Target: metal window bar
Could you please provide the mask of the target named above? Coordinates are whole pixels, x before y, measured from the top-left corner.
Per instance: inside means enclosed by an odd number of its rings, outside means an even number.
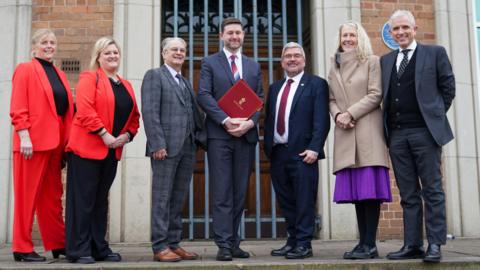
[[[204,237],[205,239],[209,239],[209,229],[210,225],[209,210],[209,180],[208,159],[206,151],[204,155],[205,163],[205,198],[204,221]],[[204,0],[204,41],[203,39],[204,45],[204,57],[208,56],[208,35],[209,31],[208,18],[208,0]]]
[[[188,53],[189,51],[189,59],[187,60],[189,65],[189,78],[190,82],[193,82],[194,74],[193,75],[194,67],[194,62],[193,58],[194,54],[194,49],[193,26],[193,0],[189,0],[189,14],[190,12],[189,21],[189,40],[188,44],[189,48]],[[189,240],[194,240],[194,176],[192,173],[192,178],[190,183],[189,194]]]

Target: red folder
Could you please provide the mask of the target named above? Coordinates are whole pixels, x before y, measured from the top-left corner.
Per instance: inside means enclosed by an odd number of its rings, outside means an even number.
[[[240,79],[222,96],[218,102],[218,104],[223,111],[231,118],[249,118],[256,112],[261,110],[263,106],[263,102],[244,80]]]

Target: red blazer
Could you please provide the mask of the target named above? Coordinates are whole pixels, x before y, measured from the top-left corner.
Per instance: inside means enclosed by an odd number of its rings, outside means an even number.
[[[15,131],[13,137],[13,151],[20,151],[20,140],[16,131],[28,128],[34,151],[42,151],[54,149],[60,144],[60,127],[56,110],[53,92],[46,73],[40,62],[34,58],[32,61],[19,64],[15,70],[12,80],[12,91],[10,109],[10,114],[13,126]],[[55,69],[66,90],[68,98],[69,106],[67,111],[63,118],[64,127],[63,146],[67,144],[74,111],[73,101],[68,82],[64,72],[55,67]]]
[[[99,135],[94,133],[102,128],[106,128],[107,131],[111,133],[113,128],[115,103],[115,98],[111,84],[107,76],[101,68],[95,71],[86,71],[81,73],[76,90],[76,99],[77,111],[73,120],[71,133],[66,151],[71,151],[83,158],[101,160],[107,157],[108,149]],[[139,120],[140,116],[137,105],[133,89],[130,83],[124,79],[120,78],[131,97],[134,105],[127,121],[120,134],[122,134],[128,131],[133,137],[136,134],[139,127]],[[118,161],[121,157],[123,146],[116,149],[116,157]]]

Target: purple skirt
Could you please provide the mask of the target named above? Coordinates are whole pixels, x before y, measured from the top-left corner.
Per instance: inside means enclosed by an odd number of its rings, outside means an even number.
[[[333,201],[337,203],[350,203],[363,200],[372,199],[376,199],[385,202],[391,202],[392,198],[390,186],[390,180],[388,168],[381,166],[367,166],[369,167],[353,168],[348,168],[341,170],[336,173],[336,180]]]

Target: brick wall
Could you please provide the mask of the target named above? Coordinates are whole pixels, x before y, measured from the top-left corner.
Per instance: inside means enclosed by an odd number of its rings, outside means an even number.
[[[113,0],[32,0],[32,33],[39,28],[50,28],[55,32],[58,42],[57,52],[55,56],[55,64],[61,68],[62,59],[72,59],[80,61],[80,71],[88,69],[90,58],[91,50],[95,41],[102,36],[109,36],[113,35]],[[75,87],[78,80],[79,72],[66,72],[71,89]],[[36,244],[40,244],[40,235],[36,223],[33,232],[33,238]]]
[[[55,62],[57,66],[61,66],[62,59],[74,59],[80,61],[80,71],[88,68],[91,50],[95,41],[102,36],[109,36],[113,35],[113,0],[33,0],[32,21],[32,34],[36,29],[43,28],[51,28],[55,33],[58,40],[58,44],[57,53],[55,57]],[[71,72],[67,74],[71,88],[75,87],[78,77],[78,72]]]
[[[383,42],[381,35],[381,30],[383,26],[388,20],[391,14],[398,9],[411,10],[416,19],[416,23],[418,27],[416,39],[420,42],[431,44],[435,42],[435,29],[434,6],[433,0],[361,0],[361,21],[371,40],[373,48],[375,54],[380,56],[391,51]],[[393,202],[382,206],[382,210],[379,228],[379,239],[403,238],[403,228],[402,209],[399,202],[400,200],[398,189],[395,182],[393,173],[391,169],[391,184],[392,188]]]

